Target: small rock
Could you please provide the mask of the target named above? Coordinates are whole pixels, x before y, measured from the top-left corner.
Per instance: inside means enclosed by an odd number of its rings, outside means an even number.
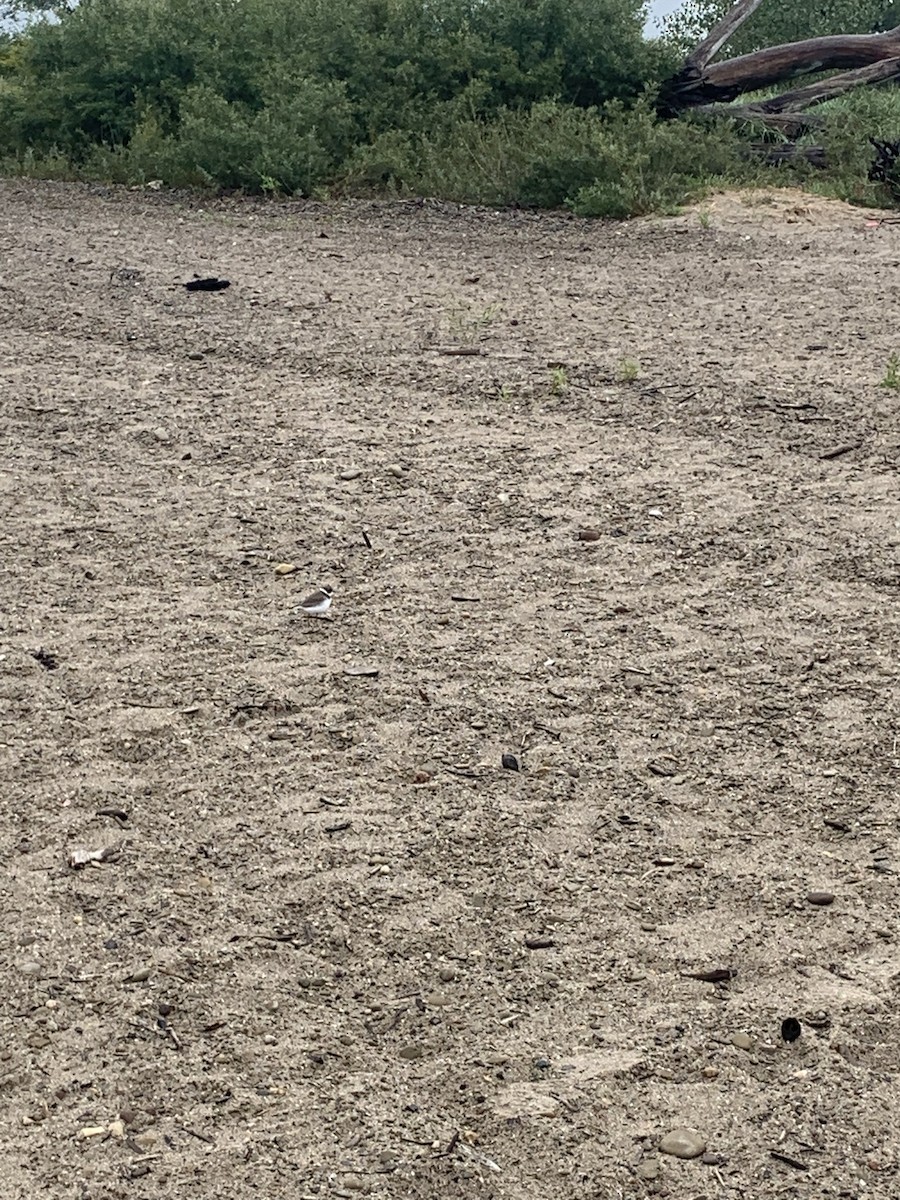
[[[718,1068],[711,1066],[705,1066],[701,1073],[704,1079],[711,1080],[718,1078],[719,1072]]]
[[[684,1159],[692,1159],[700,1156],[705,1152],[707,1143],[705,1138],[700,1133],[686,1128],[680,1127],[669,1132],[661,1139],[658,1148],[660,1152]]]
[[[553,938],[547,935],[533,934],[535,935],[528,935],[524,938],[526,948],[533,950],[552,948],[555,944]]]
[[[405,473],[402,467],[398,464],[392,464],[387,467],[387,473],[395,478],[400,479],[404,478]]]
[[[107,1135],[107,1130],[105,1126],[94,1126],[92,1127],[84,1127],[78,1130],[76,1134],[77,1139],[82,1140],[86,1140]]]
[[[410,1061],[416,1060],[424,1056],[425,1051],[421,1046],[415,1045],[408,1045],[400,1049],[399,1054],[400,1058]]]
[[[749,1051],[753,1049],[754,1041],[752,1037],[745,1032],[736,1032],[731,1039],[732,1045],[745,1051]]]
[[[513,755],[508,753],[504,753],[501,759],[501,763],[503,768],[514,771],[519,771],[520,767],[517,758]]]
[[[295,563],[281,562],[276,565],[274,569],[274,573],[279,576],[284,576],[292,574],[298,571],[299,567]]]
[[[792,1017],[788,1017],[782,1022],[781,1031],[781,1036],[784,1041],[790,1043],[794,1042],[801,1036],[802,1028],[800,1021]]]
[[[17,969],[21,974],[32,977],[37,977],[41,975],[42,971],[42,966],[37,960],[31,959],[23,959],[17,965]]]
[[[340,472],[339,480],[348,482],[357,479],[362,474],[361,470],[353,468],[349,468]]]
[[[443,982],[452,982],[456,977],[456,972],[454,968],[447,966],[439,968],[439,979]]]
[[[711,1167],[719,1167],[725,1165],[726,1161],[725,1157],[720,1154],[707,1152],[702,1155],[701,1160],[702,1164]]]
[[[541,1086],[522,1082],[509,1085],[493,1100],[493,1114],[503,1119],[553,1118],[559,1115],[562,1106],[560,1101],[541,1090]]]
[[[135,971],[123,981],[126,983],[139,983],[148,981],[152,973],[152,968],[148,967],[142,967]]]
[[[651,1181],[658,1178],[660,1171],[658,1160],[654,1159],[646,1159],[638,1164],[636,1168],[636,1174],[638,1178],[647,1181]]]
[[[835,899],[834,893],[824,891],[812,891],[808,893],[806,898],[809,903],[816,906],[827,906],[833,903]]]
[[[324,977],[320,977],[300,976],[297,981],[299,986],[304,989],[311,988],[317,988],[324,987],[327,981]]]
[[[676,775],[678,768],[676,761],[669,756],[665,756],[648,762],[648,770],[653,774],[662,777],[672,777]]]
[[[599,530],[595,528],[582,528],[575,535],[576,540],[584,542],[594,542],[600,540],[601,534]]]

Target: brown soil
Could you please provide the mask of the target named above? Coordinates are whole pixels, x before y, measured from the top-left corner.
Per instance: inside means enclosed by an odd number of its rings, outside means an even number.
[[[594,1200],[622,1197],[895,1197],[900,1189],[898,838],[898,394],[878,384],[899,341],[896,312],[900,230],[838,205],[811,221],[760,220],[764,212],[617,225],[433,205],[207,203],[158,193],[8,182],[0,184],[0,371],[3,385],[2,886],[1,1196],[212,1200],[350,1197]],[[659,1138],[682,1125],[703,1135],[707,1160],[658,1155]],[[335,587],[331,620],[294,615],[291,608],[316,583]],[[179,285],[195,273],[232,279],[228,292],[190,295]],[[712,969],[739,972],[719,985],[688,977]],[[107,859],[77,869],[72,854],[106,850]],[[802,1021],[799,1041],[781,1040],[783,1018]]]

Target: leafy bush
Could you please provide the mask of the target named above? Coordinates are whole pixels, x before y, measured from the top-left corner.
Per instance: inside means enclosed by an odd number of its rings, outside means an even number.
[[[618,217],[677,205],[714,180],[740,180],[749,174],[735,132],[684,121],[661,123],[653,115],[652,89],[677,66],[674,42],[644,40],[642,0],[341,0],[123,0],[83,0],[71,11],[61,2],[54,21],[39,21],[13,37],[0,37],[0,166],[7,170],[139,183],[154,179],[173,185],[309,194],[335,190],[435,195],[470,202],[570,207],[580,214]],[[857,0],[828,0],[819,16],[825,17]],[[694,9],[707,11],[725,0],[692,0]],[[774,7],[783,16],[806,8],[793,4]],[[40,0],[23,0],[17,7],[35,8]]]

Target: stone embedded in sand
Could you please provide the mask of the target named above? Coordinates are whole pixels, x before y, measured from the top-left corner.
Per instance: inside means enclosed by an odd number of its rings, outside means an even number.
[[[706,1151],[706,1139],[699,1133],[681,1126],[669,1132],[661,1139],[658,1148],[660,1152],[684,1159],[692,1159],[698,1157]]]
[[[651,1181],[658,1178],[660,1169],[657,1159],[646,1159],[638,1164],[636,1168],[636,1175],[641,1179],[647,1181]]]
[[[504,1119],[548,1118],[557,1116],[561,1109],[560,1101],[537,1088],[532,1083],[513,1083],[497,1095],[493,1104],[493,1114]]]
[[[812,891],[807,894],[807,901],[811,904],[817,906],[827,906],[833,903],[835,897],[834,893],[826,891]]]
[[[424,1056],[425,1052],[424,1048],[420,1046],[412,1044],[404,1047],[400,1049],[399,1054],[400,1058],[410,1061],[416,1060]]]
[[[732,1045],[739,1049],[746,1051],[752,1050],[754,1042],[751,1036],[745,1032],[741,1031],[734,1034],[731,1039]]]

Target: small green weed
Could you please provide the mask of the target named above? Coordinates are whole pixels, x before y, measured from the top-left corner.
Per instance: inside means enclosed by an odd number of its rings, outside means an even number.
[[[474,340],[491,326],[500,314],[501,304],[493,304],[480,308],[457,299],[447,306],[446,322],[449,332],[461,340]]]
[[[639,372],[639,365],[635,360],[624,358],[618,365],[616,375],[617,381],[622,382],[632,382],[637,379]]]
[[[568,387],[569,380],[567,371],[564,366],[559,365],[552,367],[551,374],[551,390],[554,395],[559,396],[565,393]]]
[[[896,391],[900,391],[900,354],[893,352],[888,360],[884,377],[881,382],[881,386]]]

